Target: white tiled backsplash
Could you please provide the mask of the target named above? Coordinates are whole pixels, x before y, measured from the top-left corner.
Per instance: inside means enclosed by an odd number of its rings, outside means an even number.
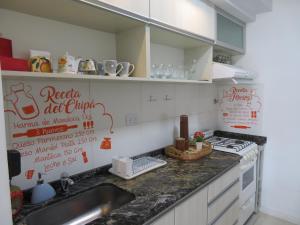
[[[189,127],[191,133],[198,129],[216,128],[217,115],[213,101],[216,94],[215,85],[149,84],[124,82],[78,81],[32,81],[9,80],[4,82],[4,93],[9,94],[11,85],[23,83],[25,87],[29,86],[33,88],[29,93],[33,96],[40,110],[40,114],[36,118],[28,120],[22,120],[11,112],[6,113],[6,124],[8,148],[14,148],[16,144],[21,145],[28,142],[33,144],[19,149],[24,155],[25,151],[30,155],[22,157],[22,173],[11,181],[25,189],[31,187],[35,184],[37,172],[43,172],[47,181],[59,179],[60,173],[64,171],[73,174],[81,172],[110,163],[113,156],[121,155],[132,156],[161,148],[173,143],[174,137],[179,135],[179,115],[184,114],[189,114]],[[108,117],[101,116],[103,111],[95,109],[86,112],[87,115],[91,115],[94,122],[93,134],[75,138],[81,131],[86,132],[83,126],[82,111],[75,111],[70,114],[63,113],[45,114],[44,110],[52,100],[46,102],[47,96],[41,94],[41,90],[48,86],[53,86],[58,91],[66,91],[72,88],[80,93],[79,101],[88,101],[93,99],[104,104],[107,112],[111,113],[113,117],[113,134],[109,134],[110,121]],[[23,133],[32,128],[45,127],[59,124],[78,125],[77,129],[72,129],[65,132],[36,137],[25,137],[13,138],[12,135],[16,133]],[[69,134],[74,137],[66,140],[76,141],[74,146],[61,146],[61,142],[69,143],[66,141],[50,141],[44,144],[40,141],[53,137],[60,137]],[[100,149],[100,145],[104,137],[110,137],[112,146],[111,150]],[[128,114],[136,116],[137,124],[133,126],[126,126],[125,118]],[[81,121],[76,121],[53,124],[54,118],[66,118],[68,117],[77,118]],[[44,152],[37,153],[37,148],[53,146],[58,143],[58,147],[53,150],[49,149]],[[56,154],[56,158],[39,161],[36,157],[46,158],[49,153]],[[35,121],[40,124],[21,128],[17,126],[23,123],[30,123]],[[6,108],[15,110],[12,104],[6,101]],[[35,170],[32,179],[27,179],[30,170]],[[47,126],[43,124],[44,118],[52,121]],[[64,99],[58,99],[56,103],[65,103]],[[150,96],[155,101],[150,101]],[[169,100],[165,100],[166,94]]]
[[[214,86],[206,84],[200,85],[132,83],[128,82],[79,81],[69,80],[62,81],[48,80],[4,80],[4,94],[9,94],[9,86],[22,82],[32,87],[31,93],[34,98],[38,98],[37,103],[41,111],[38,117],[31,120],[23,121],[12,113],[6,113],[6,125],[8,148],[16,147],[16,142],[23,154],[22,161],[22,174],[12,179],[12,183],[27,189],[35,184],[37,172],[43,172],[47,171],[44,177],[46,181],[59,180],[60,173],[64,171],[73,174],[110,163],[113,156],[122,155],[132,156],[161,148],[173,143],[173,139],[178,135],[180,114],[189,114],[190,132],[200,129],[216,127],[217,115],[213,101],[217,93]],[[14,57],[27,58],[29,49],[49,50],[54,57],[62,56],[67,50],[75,56],[93,58],[99,60],[116,58],[116,49],[115,34],[98,31],[37,17],[27,15],[7,10],[0,9],[0,25],[3,36],[13,40],[13,50]],[[89,140],[83,145],[77,142],[85,142],[84,137],[69,138],[72,141],[76,140],[75,146],[69,146],[60,146],[63,141],[55,142],[41,143],[41,140],[66,134],[79,135],[81,131],[90,133],[89,129],[84,130],[81,111],[74,111],[69,117],[79,117],[80,121],[60,123],[70,125],[77,124],[78,128],[69,130],[68,132],[42,136],[39,143],[37,138],[29,137],[12,138],[13,133],[23,133],[32,128],[48,127],[42,123],[44,119],[52,119],[52,127],[54,118],[67,118],[66,114],[49,115],[41,113],[49,103],[44,102],[46,97],[40,97],[40,90],[47,85],[55,86],[59,91],[68,90],[72,88],[81,92],[80,100],[87,101],[93,99],[104,104],[108,112],[112,114],[114,123],[112,135],[107,130],[111,122],[105,117],[101,116],[100,108],[86,113],[92,115],[95,127],[91,129],[94,133],[88,136]],[[159,54],[160,45],[152,44],[151,49],[153,54],[152,63],[170,63],[170,59],[178,64],[183,64],[183,50],[165,47],[163,56]],[[99,147],[103,138],[109,136],[112,140],[112,150],[103,150]],[[38,157],[46,159],[48,153],[55,154],[59,158],[33,163]],[[136,119],[133,126],[126,126],[126,118],[129,114]],[[41,153],[36,153],[38,147],[48,147],[52,144],[53,148]],[[37,121],[38,125],[22,127],[16,125],[30,122]],[[34,170],[33,178],[28,179],[31,170]],[[31,38],[34,33],[39,34],[39,38]],[[21,144],[29,144],[23,148]],[[62,165],[63,160],[68,165]],[[169,100],[165,101],[166,95]]]

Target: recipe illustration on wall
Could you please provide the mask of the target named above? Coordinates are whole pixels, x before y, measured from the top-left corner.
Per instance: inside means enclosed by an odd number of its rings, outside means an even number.
[[[110,135],[113,133],[113,117],[107,110],[104,103],[99,99],[95,99],[90,96],[90,90],[89,83],[69,82],[51,82],[50,84],[40,81],[28,81],[24,82],[16,81],[7,81],[4,87],[4,98],[6,122],[6,130],[9,149],[16,149],[20,151],[21,155],[21,174],[14,178],[14,182],[22,188],[27,188],[33,186],[36,180],[36,176],[38,172],[43,173],[47,180],[59,179],[58,175],[62,172],[72,171],[72,173],[81,172],[83,168],[87,170],[92,168],[90,160],[93,157],[92,150],[110,150],[112,146]],[[105,136],[101,137],[97,136],[96,127],[107,131]]]
[[[220,126],[228,131],[239,132],[255,133],[260,131],[261,126],[262,114],[262,109],[263,105],[262,100],[262,85],[226,85],[219,88],[219,118]]]

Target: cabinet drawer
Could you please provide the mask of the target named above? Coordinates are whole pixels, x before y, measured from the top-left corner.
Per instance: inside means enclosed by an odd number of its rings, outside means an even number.
[[[214,201],[208,206],[208,224],[209,224],[222,214],[226,209],[239,195],[240,188],[240,184],[238,180],[236,180],[236,182],[228,189]]]
[[[175,225],[206,225],[207,223],[207,188],[205,188],[191,196],[175,208]]]
[[[153,223],[150,225],[174,225],[175,220],[174,222],[175,217],[174,219],[175,210],[174,209],[168,212],[158,219]]]
[[[217,198],[219,194],[223,192],[229,188],[239,177],[240,171],[240,165],[237,165],[232,169],[216,180],[211,184],[209,185],[208,190],[208,204],[209,204]]]
[[[238,221],[239,215],[239,204],[238,197],[224,213],[223,215],[216,220],[209,224],[212,225],[234,225]]]

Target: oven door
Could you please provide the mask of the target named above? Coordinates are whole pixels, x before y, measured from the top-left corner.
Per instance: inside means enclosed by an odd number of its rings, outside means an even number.
[[[256,159],[255,159],[250,162],[241,166],[240,182],[241,186],[240,191],[240,205],[242,206],[256,191]]]

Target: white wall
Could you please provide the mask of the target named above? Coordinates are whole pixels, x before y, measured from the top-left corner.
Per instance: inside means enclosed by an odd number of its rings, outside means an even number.
[[[5,131],[5,127],[4,114],[2,109],[0,112],[0,167],[0,195],[1,203],[0,212],[1,224],[6,225],[10,225],[12,224],[11,217],[11,209],[10,196],[9,183],[8,170],[7,159],[6,144]],[[4,108],[3,107],[2,83],[1,76],[0,78],[0,109]],[[1,64],[0,66],[0,76],[1,74]]]
[[[96,60],[110,59],[115,58],[116,52],[115,35],[111,33],[103,32],[98,31],[77,26],[46,19],[3,9],[0,8],[0,32],[2,36],[13,40],[13,56],[17,58],[28,58],[29,54],[29,49],[42,50],[49,50],[53,57],[58,57],[63,55],[67,51],[72,55],[87,58],[93,58]]]
[[[20,119],[19,114],[5,113],[7,122],[6,131],[8,148],[18,147],[22,155],[22,163],[21,174],[12,179],[12,183],[26,189],[35,185],[37,172],[45,173],[43,177],[47,181],[57,180],[62,172],[67,172],[71,175],[111,163],[112,157],[120,155],[127,156],[134,156],[173,144],[174,138],[179,136],[179,115],[184,114],[189,115],[189,126],[190,134],[199,129],[214,129],[216,125],[216,112],[213,100],[216,94],[214,85],[150,84],[135,83],[92,81],[68,81],[42,80],[6,79],[3,84],[5,96],[10,93],[10,87],[17,84],[23,83],[25,87],[32,87],[30,93],[33,97],[39,110],[39,115],[33,119],[27,120]],[[104,104],[107,112],[113,116],[113,134],[109,134],[108,129],[111,124],[107,117],[102,117],[102,111],[97,108],[89,111],[94,122],[93,135],[86,135],[85,138],[94,137],[98,140],[78,143],[78,132],[86,132],[82,125],[86,119],[82,118],[82,110],[75,110],[70,115],[63,111],[59,113],[45,113],[44,109],[50,105],[40,94],[42,89],[48,86],[52,86],[58,91],[78,90],[80,94],[79,102],[85,102],[93,100]],[[28,137],[14,138],[12,134],[23,133],[30,129],[45,127],[42,122],[46,119],[50,121],[49,126],[65,124],[78,126],[77,128],[61,134],[52,134],[41,137]],[[108,136],[112,138],[112,150],[101,150],[99,146],[103,138]],[[64,134],[74,135],[66,140],[40,142],[40,138],[58,137]],[[135,114],[137,118],[137,124],[133,126],[128,126],[125,121],[127,114]],[[79,121],[62,122],[57,124],[52,121],[57,118],[79,118]],[[59,157],[36,162],[36,157],[46,157],[50,154],[59,154]],[[75,150],[82,147],[88,156],[88,163],[84,163],[80,151]],[[56,144],[60,147],[42,152],[36,150],[41,147],[49,147]],[[13,106],[9,101],[5,101],[5,109],[15,110]],[[34,170],[34,177],[26,179],[27,170]],[[75,163],[63,164],[71,157],[76,157]],[[64,143],[69,143],[69,139],[78,144],[66,147]],[[47,169],[52,164],[61,164],[53,169]],[[19,109],[24,104],[29,104],[23,99],[24,103],[20,101]],[[65,154],[65,150],[71,150],[72,154]],[[34,142],[34,144],[26,145],[27,141]],[[57,100],[58,104],[66,100]],[[33,124],[25,127],[21,124]],[[150,102],[150,95],[155,101]],[[168,95],[168,102],[164,99]]]
[[[264,83],[264,115],[263,134],[268,137],[268,141],[265,153],[265,158],[263,175],[262,204],[261,210],[272,215],[300,224],[300,177],[299,168],[300,150],[299,152],[300,102],[299,86],[300,80],[299,68],[300,52],[300,31],[299,26],[300,16],[299,12],[300,8],[300,0],[273,0],[273,12],[258,15],[255,23],[249,24],[247,30],[247,54],[239,60],[237,64],[256,71],[259,73],[259,81]]]
[[[113,156],[118,155],[135,155],[161,148],[173,143],[174,138],[178,135],[180,114],[189,114],[189,127],[191,133],[199,129],[214,129],[216,125],[216,112],[213,100],[216,95],[215,86],[211,85],[154,84],[92,81],[78,81],[32,80],[22,79],[4,81],[4,94],[9,93],[9,86],[21,82],[32,87],[32,95],[37,98],[40,88],[50,84],[61,90],[67,90],[71,87],[80,90],[84,99],[93,98],[104,103],[108,111],[114,116],[114,132],[112,136],[112,151],[104,151],[99,149],[99,143],[103,136],[107,135],[106,124],[101,119],[99,115],[95,116],[96,126],[96,135],[100,139],[96,144],[87,146],[89,157],[89,163],[84,165],[79,163],[73,166],[62,167],[50,172],[44,177],[47,182],[58,178],[63,169],[72,174],[110,163]],[[56,57],[68,50],[75,56],[93,57],[99,59],[115,57],[115,35],[83,28],[59,22],[0,9],[0,32],[3,36],[13,40],[14,56],[19,57],[27,57],[28,49],[37,49],[48,50]],[[22,159],[22,174],[13,179],[13,184],[19,185],[23,188],[29,188],[35,184],[36,174],[32,180],[25,180],[25,172],[31,167],[37,171],[43,170],[43,165],[33,165],[33,159],[27,156]],[[164,47],[164,56],[159,56],[157,49],[163,46],[153,44],[152,51],[158,57],[172,58],[173,61],[161,61],[165,63],[183,64],[183,50]],[[6,113],[6,118],[9,124],[7,128],[8,138],[8,147],[12,147],[14,141],[12,137],[14,122],[23,122],[12,114]],[[125,126],[125,116],[129,113],[136,113],[139,123],[135,126]],[[48,115],[40,115],[39,122],[45,117],[53,118]],[[150,95],[154,98],[156,102],[149,102]],[[170,101],[163,100],[167,94]],[[39,107],[43,107],[44,102],[39,102]],[[21,138],[20,142],[25,141],[29,138]],[[33,145],[32,149],[37,148]],[[63,117],[67,115],[59,115]]]
[[[151,65],[156,64],[158,65],[163,64],[167,65],[171,64],[175,66],[184,66],[184,49],[171,47],[164,45],[157,44],[151,43]]]

